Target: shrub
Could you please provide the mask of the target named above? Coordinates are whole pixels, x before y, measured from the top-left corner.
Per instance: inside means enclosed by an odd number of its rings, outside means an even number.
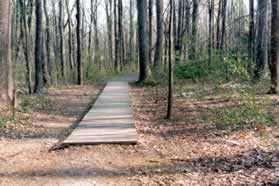
[[[189,79],[196,80],[208,75],[207,65],[203,62],[189,62],[191,63],[183,64],[177,64],[174,69],[174,73],[176,78],[181,79]]]

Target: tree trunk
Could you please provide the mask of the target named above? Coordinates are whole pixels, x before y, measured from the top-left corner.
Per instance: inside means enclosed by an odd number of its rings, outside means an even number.
[[[112,11],[113,6],[112,4],[112,0],[107,0],[105,1],[106,5],[106,12],[107,24],[108,34],[107,32],[108,36],[108,41],[109,57],[109,61],[113,61],[113,42],[112,37],[113,39],[112,26],[112,17],[113,9]]]
[[[177,32],[177,36],[175,44],[175,63],[180,63],[181,59],[182,46],[183,36],[182,26],[183,12],[183,3],[182,1],[184,0],[179,0],[178,7],[178,19]]]
[[[80,31],[81,25],[81,7],[80,0],[76,0],[76,7],[77,11],[76,16],[77,25],[76,29],[77,41],[77,60],[76,58],[77,64],[77,76],[78,74],[77,80],[77,84],[79,85],[83,85],[83,74],[82,69],[81,52],[81,35]]]
[[[192,37],[190,49],[190,56],[189,56],[191,60],[195,60],[196,56],[196,48],[197,32],[197,25],[198,9],[198,0],[193,0],[193,4],[192,21]]]
[[[64,55],[64,0],[60,0],[59,3],[59,54],[61,69],[60,69],[61,71],[61,75],[63,81],[65,77],[65,72]]]
[[[191,7],[190,0],[186,0],[185,5],[186,10],[185,13],[185,25],[186,37],[186,41],[184,43],[184,53],[185,57],[184,57],[187,62],[189,55],[189,51],[190,35],[190,23],[191,11]]]
[[[114,68],[115,72],[119,72],[119,40],[117,19],[118,21],[117,16],[117,0],[114,0],[114,27],[115,43],[115,53]]]
[[[217,24],[216,35],[216,48],[219,49],[220,49],[220,44],[221,46],[220,42],[221,40],[220,37],[221,39],[220,28],[221,14],[222,8],[222,1],[224,0],[219,0],[218,11],[217,19],[216,24]]]
[[[129,17],[130,17],[129,24],[130,24],[129,27],[129,59],[132,60],[133,63],[135,59],[134,51],[135,53],[134,48],[134,0],[130,0],[130,4]]]
[[[92,29],[94,21],[94,0],[91,0],[90,7],[90,19],[89,30],[88,49],[88,61],[89,65],[91,65],[93,61],[92,58],[92,52],[91,47],[92,49],[91,45],[92,47],[92,31],[93,33]],[[89,72],[87,71],[90,69],[87,69],[86,75],[88,78],[89,73],[88,75]]]
[[[30,95],[32,92],[32,85],[31,87],[32,82],[31,73],[30,56],[29,36],[28,31],[26,17],[26,8],[25,4],[23,0],[19,0],[21,11],[20,25],[20,29],[21,35],[22,35],[24,39],[22,43],[23,51],[25,57],[26,75],[26,82],[28,87],[28,91]]]
[[[94,4],[93,17],[94,33],[94,50],[95,48],[94,57],[94,62],[98,64],[99,66],[99,70],[101,70],[100,52],[99,36],[98,21],[98,15],[97,11],[99,4],[96,0],[94,0]]]
[[[212,42],[213,40],[212,35],[214,27],[213,25],[214,19],[214,0],[208,0],[208,4],[209,18],[209,23],[208,40],[208,64],[209,68],[211,66],[212,52],[212,46],[213,46]]]
[[[171,119],[172,115],[173,99],[173,71],[172,54],[172,32],[173,30],[172,25],[173,7],[173,0],[170,0],[170,8],[169,31],[169,61],[168,59],[169,67],[169,73],[168,90],[168,101],[167,114],[166,118],[169,119]]]
[[[40,0],[36,0],[36,22],[35,47],[35,84],[34,93],[40,94],[43,93],[44,84],[43,75],[43,66],[41,58],[42,52],[41,44],[42,40],[42,1]]]
[[[249,31],[248,48],[248,54],[249,56],[248,67],[247,67],[249,72],[251,73],[253,61],[254,51],[254,0],[249,0]]]
[[[262,75],[267,59],[266,44],[267,38],[266,40],[267,29],[267,25],[268,19],[267,21],[268,16],[267,7],[268,6],[266,1],[258,0],[258,25],[260,25],[258,29],[257,38],[257,49],[256,60],[255,79],[259,79]]]
[[[279,91],[279,0],[272,0],[272,19],[271,38],[271,91],[269,92],[274,93],[278,93]]]
[[[223,0],[222,15],[222,27],[221,38],[220,47],[222,55],[224,54],[225,36],[226,36],[226,18],[227,10],[226,12],[227,8],[227,0]]]
[[[148,48],[149,50],[148,43],[148,34],[147,15],[147,0],[137,0],[138,16],[138,27],[139,47],[139,82],[145,81],[148,75],[148,67],[149,61]]]
[[[73,39],[72,38],[73,33],[72,32],[72,15],[70,11],[69,4],[70,3],[66,0],[66,5],[68,17],[68,32],[69,30],[68,37],[68,58],[71,72],[72,71],[73,71],[74,66],[73,61],[72,50],[73,52],[72,43]]]
[[[164,32],[163,23],[163,0],[156,0],[156,10],[157,26],[156,43],[155,53],[154,64],[155,67],[159,67],[159,66],[162,62],[162,56],[163,38],[163,30]]]
[[[123,68],[125,57],[125,50],[124,39],[123,22],[123,4],[122,0],[118,0],[118,23],[119,39],[119,44],[120,48],[119,48],[120,70],[121,72],[123,69]]]
[[[148,28],[149,32],[149,61],[151,64],[153,60],[152,59],[152,53],[153,37],[153,28],[152,30],[153,26],[153,0],[149,0],[148,10],[150,11],[148,11],[149,15],[149,30]]]
[[[45,0],[43,0],[43,5],[45,18],[46,28],[46,40],[45,47],[46,49],[47,63],[48,74],[50,78],[51,83],[53,83],[52,71],[53,71],[52,65],[51,54],[51,47],[50,42],[51,38],[50,29],[50,24],[47,6],[47,1]]]
[[[13,99],[14,95],[13,92],[14,88],[12,70],[11,56],[11,52],[10,47],[11,47],[11,43],[10,39],[11,33],[10,14],[11,16],[10,7],[10,1],[8,0],[1,0],[0,3],[0,44],[1,42],[0,49],[0,105],[3,106],[12,106]]]

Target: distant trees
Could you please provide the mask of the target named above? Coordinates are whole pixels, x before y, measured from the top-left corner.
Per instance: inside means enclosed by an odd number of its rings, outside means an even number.
[[[13,82],[12,69],[11,56],[10,43],[11,30],[10,15],[10,1],[8,0],[1,0],[0,3],[0,44],[1,42],[0,49],[0,103],[1,107],[5,106],[6,105],[8,106],[12,104],[13,96]]]
[[[125,68],[130,66],[139,68],[139,81],[143,81],[150,77],[152,71],[162,70],[163,73],[170,73],[171,67],[169,63],[171,54],[173,56],[174,64],[178,66],[191,62],[204,64],[203,62],[208,61],[206,69],[211,71],[218,67],[214,63],[222,64],[226,72],[229,63],[240,61],[252,79],[257,80],[265,73],[265,66],[269,64],[272,82],[271,92],[278,92],[278,80],[277,71],[278,55],[277,48],[278,0],[266,1],[257,0],[257,7],[254,0],[249,0],[249,7],[245,8],[244,0],[229,1],[225,0],[171,0],[166,3],[162,0],[139,0],[135,1],[111,0],[90,0],[91,9],[87,10],[80,0],[75,0],[75,3],[63,0],[13,0],[13,7],[14,11],[11,23],[14,29],[11,46],[13,50],[8,51],[5,44],[1,48],[1,71],[2,86],[12,87],[10,74],[11,65],[8,54],[13,51],[15,63],[19,66],[23,64],[22,74],[25,79],[26,90],[30,93],[42,93],[44,89],[53,84],[66,83],[70,80],[81,85],[88,78],[92,78],[91,71],[103,72],[108,70],[119,72],[135,68]],[[6,26],[7,16],[7,0],[2,0],[1,5],[1,20],[1,42],[7,43],[6,37],[9,33]],[[101,29],[99,11],[105,11],[106,26]],[[136,20],[134,15],[137,2],[138,19]],[[270,17],[270,3],[266,2],[272,2],[272,17]],[[171,16],[171,30],[168,29]],[[84,76],[83,68],[87,69]],[[6,91],[0,90],[1,94]]]

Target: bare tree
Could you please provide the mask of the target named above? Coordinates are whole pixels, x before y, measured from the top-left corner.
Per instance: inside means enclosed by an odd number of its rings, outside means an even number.
[[[178,16],[177,31],[175,41],[175,63],[180,63],[181,59],[182,51],[183,32],[182,27],[183,29],[183,0],[179,0],[178,3]],[[174,16],[176,16],[175,14]]]
[[[164,25],[163,20],[163,0],[156,0],[156,10],[157,26],[156,43],[155,53],[154,62],[154,66],[157,67],[162,63],[162,56],[163,38],[163,30],[164,32],[163,23]]]
[[[138,16],[138,23],[139,51],[139,68],[140,66],[139,72],[140,70],[139,77],[139,82],[140,82],[144,81],[147,77],[149,72],[148,71],[149,58],[148,51],[149,47],[148,46],[148,34],[147,15],[147,0],[137,0]]]
[[[69,3],[70,2],[66,1],[66,7],[68,18],[67,24],[68,26],[68,33],[69,31],[68,36],[68,60],[70,67],[70,68],[72,72],[74,67],[73,58],[73,40],[72,35],[73,37],[72,24],[72,13],[74,9],[74,6],[71,12],[70,10]]]
[[[225,42],[226,30],[226,23],[227,7],[227,0],[223,0],[222,13],[222,29],[221,36],[220,47],[222,55],[223,55]]]
[[[151,64],[153,60],[152,59],[152,53],[153,37],[153,28],[152,30],[153,26],[153,0],[149,0],[148,10],[149,22],[149,46],[148,44],[149,48],[149,61]]]
[[[194,60],[196,56],[196,48],[197,32],[197,27],[198,21],[197,23],[198,13],[198,7],[199,3],[198,0],[193,0],[193,4],[192,17],[192,35],[190,51],[190,56],[189,56],[191,60]]]
[[[64,55],[64,0],[59,0],[59,56],[61,68],[61,74],[63,81],[65,77],[65,72]]]
[[[47,60],[47,64],[48,74],[50,78],[50,80],[53,84],[53,78],[52,74],[53,68],[51,57],[51,46],[50,42],[51,38],[50,29],[50,22],[48,12],[47,5],[47,1],[45,0],[43,0],[43,6],[45,19],[46,29],[46,40],[45,44]]]
[[[169,119],[171,119],[172,115],[173,99],[173,70],[172,53],[172,42],[173,44],[172,37],[172,32],[173,30],[172,25],[173,17],[172,19],[173,13],[173,0],[170,0],[170,7],[169,24],[169,58],[168,62],[169,64],[169,72],[168,89],[168,99],[167,114],[166,118]]]
[[[272,0],[272,19],[271,38],[271,84],[272,82],[270,93],[272,93],[274,94],[279,92],[279,0]]]
[[[23,0],[19,0],[20,8],[20,33],[22,36],[23,37],[22,46],[25,59],[26,73],[26,82],[28,87],[28,91],[30,95],[32,92],[32,86],[31,88],[32,81],[31,73],[30,54],[30,48],[32,48],[28,45],[30,44],[29,37],[29,33],[28,29],[27,20],[26,15],[27,17],[26,10],[26,6]]]
[[[253,62],[254,48],[254,34],[255,36],[254,32],[255,28],[254,27],[254,0],[249,0],[249,33],[248,50],[249,57],[248,68],[249,72],[251,72]]]
[[[257,41],[257,46],[256,63],[255,74],[254,78],[258,80],[261,76],[264,69],[265,65],[267,61],[267,54],[266,50],[267,42],[266,44],[267,38],[266,40],[267,32],[267,22],[268,14],[267,7],[268,5],[266,1],[258,0],[258,22],[259,28],[258,26]]]
[[[119,72],[119,39],[118,28],[117,19],[118,21],[117,16],[118,18],[117,14],[118,10],[117,12],[117,0],[114,0],[114,33],[115,43],[114,41],[115,45],[115,52],[114,67],[115,72]]]
[[[81,25],[81,5],[80,0],[76,0],[76,11],[77,9],[76,18],[77,24],[76,28],[77,42],[77,60],[76,58],[77,66],[77,81],[78,85],[83,85],[83,77],[81,56],[81,31],[80,33]]]
[[[108,36],[108,41],[109,57],[109,61],[113,61],[113,42],[112,37],[113,39],[112,24],[113,19],[112,17],[113,11],[113,7],[112,0],[107,0],[105,1],[106,11],[107,24],[108,34],[107,32]]]
[[[11,59],[10,40],[11,33],[10,14],[10,1],[8,0],[1,0],[0,3],[0,44],[1,42],[0,49],[0,100],[1,106],[5,105],[10,106],[12,105],[13,97],[13,88],[14,90],[12,71]]]
[[[125,53],[124,36],[123,19],[123,4],[122,0],[118,0],[118,30],[119,34],[118,32],[119,40],[119,48],[120,46],[119,51],[120,66],[120,70],[121,72],[124,64],[125,57]]]
[[[214,0],[208,0],[208,5],[209,21],[208,42],[208,64],[210,68],[212,56],[212,51],[213,43],[212,45],[214,32],[213,29],[214,31],[214,9],[215,3],[214,5]]]
[[[41,59],[42,55],[42,50],[41,46],[42,40],[42,1],[40,0],[36,0],[36,32],[35,37],[36,35],[35,42],[35,82],[34,93],[41,94],[39,93],[43,93],[44,84],[43,75],[43,64]]]

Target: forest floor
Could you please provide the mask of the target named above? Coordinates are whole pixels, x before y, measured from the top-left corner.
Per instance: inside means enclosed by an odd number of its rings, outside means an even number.
[[[19,120],[14,124],[8,124],[0,128],[0,185],[27,185],[31,186],[48,185],[137,185],[271,185],[279,184],[279,127],[273,124],[278,120],[277,116],[271,119],[268,114],[275,116],[279,115],[278,97],[265,96],[261,93],[254,95],[239,94],[240,90],[230,86],[218,88],[208,85],[194,83],[183,86],[177,86],[174,105],[173,120],[164,120],[166,109],[166,87],[147,87],[131,84],[130,93],[140,143],[134,146],[118,145],[72,146],[60,150],[49,152],[50,148],[66,136],[70,127],[80,116],[100,91],[103,86],[63,87],[50,89],[44,104],[35,104],[32,111],[19,113]],[[229,127],[230,123],[237,122],[241,123],[243,118],[248,120],[250,116],[256,117],[260,121],[265,121],[269,124],[255,122],[251,124],[247,120],[247,127],[236,123]],[[250,110],[257,109],[257,105],[265,105],[268,112],[250,112]],[[242,102],[249,102],[248,107],[242,107]],[[236,106],[231,110],[227,111],[231,106]]]

